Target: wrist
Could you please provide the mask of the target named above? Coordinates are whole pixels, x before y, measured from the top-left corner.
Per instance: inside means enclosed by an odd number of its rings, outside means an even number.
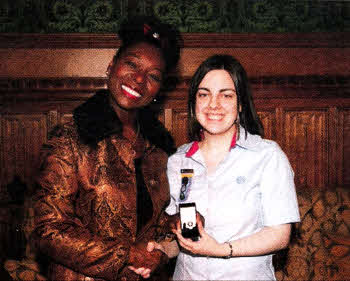
[[[155,249],[157,249],[168,255],[167,251],[168,249],[168,244],[169,242],[162,240],[164,241],[159,242],[157,246],[155,246]]]
[[[160,242],[162,248],[159,250],[161,250],[170,258],[176,257],[179,253],[179,248],[175,239],[174,241],[168,242],[169,241],[164,241]]]

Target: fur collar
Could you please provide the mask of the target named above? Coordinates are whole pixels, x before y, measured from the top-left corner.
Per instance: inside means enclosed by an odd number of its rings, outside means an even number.
[[[108,96],[110,91],[104,90],[99,91],[85,102],[74,110],[73,117],[79,136],[84,143],[92,146],[96,146],[98,142],[114,134],[122,134],[122,124],[117,115],[109,103]],[[157,119],[156,114],[147,108],[139,109],[138,118],[142,135],[153,145],[165,151],[169,155],[175,152],[176,148],[175,147],[174,141],[170,134],[160,121]]]

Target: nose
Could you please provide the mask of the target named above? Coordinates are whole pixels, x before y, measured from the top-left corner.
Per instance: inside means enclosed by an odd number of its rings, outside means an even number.
[[[209,101],[208,107],[209,106],[211,108],[215,108],[219,107],[219,100],[217,96],[213,95],[212,95]]]
[[[135,73],[135,80],[137,84],[141,84],[144,83],[145,79],[145,74],[143,72],[139,71]]]

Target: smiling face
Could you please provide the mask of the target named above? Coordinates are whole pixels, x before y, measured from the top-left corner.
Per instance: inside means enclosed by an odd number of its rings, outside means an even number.
[[[237,97],[234,83],[229,73],[225,70],[213,70],[207,73],[199,85],[196,93],[195,114],[196,118],[204,130],[204,135],[224,135],[236,130],[235,122],[238,116],[237,105]]]
[[[163,58],[159,49],[147,43],[138,43],[125,50],[116,61],[112,62],[110,69],[110,73],[108,83],[108,87],[111,93],[112,105],[124,110],[136,109],[147,105],[152,101],[159,91],[163,80],[163,73],[165,68],[165,64]]]

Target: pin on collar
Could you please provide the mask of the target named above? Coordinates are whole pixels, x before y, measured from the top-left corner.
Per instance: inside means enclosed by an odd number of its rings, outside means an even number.
[[[180,170],[181,174],[181,185],[179,199],[181,201],[185,201],[188,197],[190,190],[190,189],[192,182],[192,178],[194,174],[194,173],[193,169],[182,169]]]

